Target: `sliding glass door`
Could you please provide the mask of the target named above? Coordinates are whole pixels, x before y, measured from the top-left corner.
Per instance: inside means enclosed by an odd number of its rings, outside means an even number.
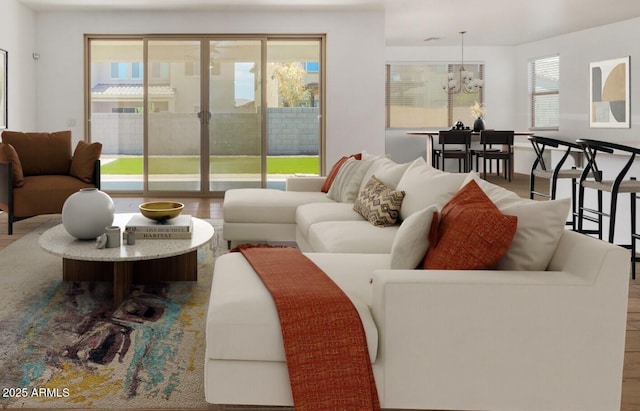
[[[145,153],[145,160],[148,192],[201,192],[201,155],[202,151],[201,128],[205,124],[199,120],[201,109],[201,41],[197,39],[173,40],[153,39],[147,41],[146,78],[145,84],[146,96],[146,106],[147,141]]]
[[[144,169],[143,165],[144,143],[144,118],[143,114],[144,98],[144,72],[143,68],[144,52],[144,41],[140,38],[95,38],[86,42],[86,51],[88,64],[87,83],[88,87],[85,108],[87,115],[87,132],[91,140],[102,143],[101,170],[102,188],[109,191],[132,192],[141,192],[144,187]]]
[[[230,188],[253,187],[258,188],[263,186],[264,175],[263,170],[264,159],[263,152],[263,113],[261,84],[263,40],[223,40],[213,39],[208,42],[209,79],[207,88],[208,96],[208,107],[206,111],[208,130],[207,134],[209,167],[208,173],[209,190],[213,192],[223,192]]]
[[[87,38],[88,66],[88,131],[91,140],[103,143],[102,185],[105,190],[116,192],[140,192],[153,195],[219,195],[232,188],[249,187],[266,187],[283,188],[286,176],[298,173],[319,174],[322,142],[322,36],[295,38],[240,36],[212,36],[144,36],[140,38]]]
[[[269,187],[284,188],[286,177],[293,172],[303,174],[319,174],[320,170],[319,154],[321,145],[321,110],[322,104],[321,83],[321,42],[316,39],[270,39],[267,43],[267,149],[267,183]]]

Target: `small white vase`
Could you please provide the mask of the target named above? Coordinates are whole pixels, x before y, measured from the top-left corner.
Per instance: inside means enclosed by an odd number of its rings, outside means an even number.
[[[105,193],[95,188],[84,188],[68,197],[63,206],[62,211],[62,221],[65,228],[68,233],[77,238],[83,240],[92,240],[105,233],[106,227],[112,225],[114,216],[114,204],[112,199]]]

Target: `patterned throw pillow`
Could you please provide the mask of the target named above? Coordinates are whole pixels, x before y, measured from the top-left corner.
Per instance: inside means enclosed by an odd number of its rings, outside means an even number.
[[[395,224],[399,216],[400,209],[405,195],[404,191],[394,191],[374,176],[372,176],[364,187],[360,192],[354,204],[354,210],[360,214],[372,224],[381,227],[391,226]]]
[[[423,269],[464,270],[471,270],[494,269],[500,259],[509,249],[517,229],[517,217],[502,214],[473,179],[459,191],[442,209],[440,222],[438,226],[437,244],[432,241],[423,263]]]

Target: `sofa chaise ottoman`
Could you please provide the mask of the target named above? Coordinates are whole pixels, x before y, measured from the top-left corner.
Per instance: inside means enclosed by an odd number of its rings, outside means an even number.
[[[224,204],[224,216],[223,231],[224,239],[228,241],[295,241],[295,215],[297,207],[304,204],[313,203],[334,202],[319,190],[325,178],[302,177],[288,182],[286,191],[274,189],[239,189],[229,190],[225,193]],[[304,181],[302,188],[296,186],[295,181]]]

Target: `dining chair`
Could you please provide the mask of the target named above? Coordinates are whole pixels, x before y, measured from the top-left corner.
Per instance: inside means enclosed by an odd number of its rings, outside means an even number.
[[[469,172],[471,167],[471,153],[470,149],[471,139],[471,130],[441,130],[438,135],[438,146],[433,148],[433,159],[435,162],[435,167],[445,171],[445,159],[458,159],[458,172]]]
[[[531,168],[529,185],[530,189],[530,200],[538,196],[547,198],[555,201],[557,194],[558,179],[571,179],[571,199],[572,203],[571,214],[571,220],[566,224],[576,231],[577,207],[577,188],[578,182],[582,173],[582,169],[576,166],[567,167],[565,165],[570,155],[582,155],[582,147],[574,142],[546,137],[534,136],[527,137],[532,144],[536,157]],[[545,157],[548,154],[547,149],[558,149],[561,156],[554,166],[547,164]],[[548,179],[550,186],[548,192],[537,191],[535,186],[536,182],[536,178]]]
[[[479,159],[483,158],[483,177],[485,180],[488,167],[491,168],[491,162],[496,160],[496,174],[500,175],[500,164],[502,161],[504,172],[504,176],[508,181],[512,181],[512,170],[514,135],[514,130],[484,130],[480,132],[480,149],[472,151],[476,161],[476,170],[479,170]]]

